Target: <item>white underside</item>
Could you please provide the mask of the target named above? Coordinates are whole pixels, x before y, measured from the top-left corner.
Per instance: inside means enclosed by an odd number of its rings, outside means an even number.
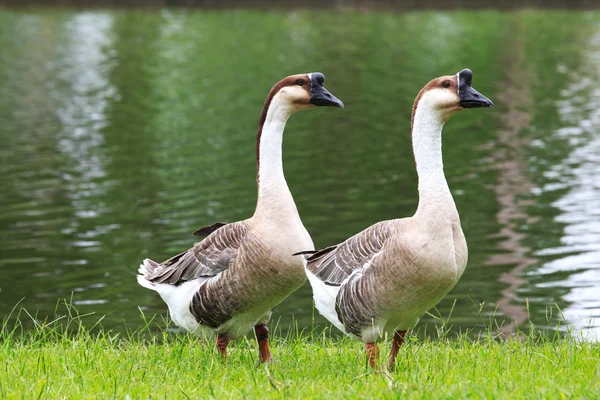
[[[392,337],[396,331],[411,329],[416,326],[420,319],[426,312],[434,307],[444,296],[447,290],[432,299],[431,292],[421,298],[415,298],[406,301],[396,309],[391,310],[374,321],[371,327],[366,327],[361,330],[361,338],[365,343],[376,342],[382,339],[388,339]]]
[[[305,271],[312,288],[315,305],[320,314],[330,321],[333,325],[344,333],[350,336],[353,336],[346,331],[342,323],[339,319],[335,307],[336,303],[336,299],[340,289],[340,286],[335,286],[327,285],[305,267]]]
[[[227,333],[228,338],[233,339],[248,332],[259,322],[266,322],[270,319],[271,313],[269,305],[262,307],[258,305],[248,312],[236,315],[224,324],[214,329],[203,325],[199,324],[190,310],[190,305],[194,295],[207,280],[202,278],[186,282],[177,286],[163,283],[157,284],[147,281],[143,275],[138,275],[137,278],[140,285],[157,292],[168,306],[171,319],[175,324],[196,335],[200,336],[207,333]],[[143,273],[144,268],[143,264],[140,268],[140,273]],[[218,275],[208,279],[216,279]]]
[[[340,290],[341,286],[335,286],[327,285],[311,272],[305,268],[305,271],[312,288],[315,305],[320,314],[326,318],[337,328],[345,334],[353,338],[361,340],[366,343],[376,342],[383,338],[392,336],[396,330],[402,330],[414,327],[418,322],[420,317],[430,308],[429,304],[423,309],[414,310],[410,313],[402,312],[391,312],[387,315],[373,322],[372,326],[363,328],[360,337],[346,331],[343,324],[339,319],[335,308],[337,296]]]
[[[175,324],[197,335],[201,335],[204,330],[210,330],[200,325],[190,311],[190,305],[193,297],[205,280],[206,279],[198,279],[186,282],[177,286],[169,284],[163,283],[156,284],[148,281],[139,274],[137,278],[140,285],[158,292],[161,297],[168,307],[171,318]]]

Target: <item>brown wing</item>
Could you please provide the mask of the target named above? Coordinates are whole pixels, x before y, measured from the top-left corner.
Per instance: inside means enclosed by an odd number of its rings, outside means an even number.
[[[336,286],[341,285],[355,270],[364,268],[382,248],[386,240],[390,235],[390,226],[388,221],[383,221],[370,227],[348,239],[344,242],[336,246],[332,246],[316,252],[307,257],[307,269],[314,274],[326,284]]]
[[[152,272],[145,278],[149,281],[156,283],[165,283],[177,285],[187,281],[202,277],[212,277],[225,270],[235,261],[241,244],[248,231],[248,225],[242,221],[220,226],[215,224],[208,228],[201,229],[213,229],[209,236],[189,249],[159,264],[152,265]]]

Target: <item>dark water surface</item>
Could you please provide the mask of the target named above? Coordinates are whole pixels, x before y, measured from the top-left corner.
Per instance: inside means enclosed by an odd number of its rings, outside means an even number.
[[[474,71],[474,87],[495,101],[494,109],[467,111],[451,119],[444,129],[444,158],[447,177],[459,210],[470,251],[469,265],[461,281],[437,308],[446,318],[456,300],[450,321],[456,330],[480,329],[494,314],[506,332],[530,319],[539,327],[551,327],[564,318],[579,329],[600,325],[600,14],[596,12],[428,12],[388,13],[345,11],[55,11],[38,12],[0,11],[0,317],[6,317],[17,302],[42,319],[53,314],[58,300],[71,297],[81,312],[105,316],[103,326],[117,330],[142,325],[138,306],[148,315],[167,313],[157,293],[139,287],[134,276],[142,258],[165,259],[193,244],[192,230],[216,221],[234,221],[251,216],[255,205],[255,129],[264,98],[273,84],[288,74],[321,71],[327,76],[327,87],[346,104],[346,109],[316,109],[295,114],[287,125],[284,147],[285,174],[305,225],[319,248],[336,243],[377,221],[412,215],[417,205],[416,176],[410,143],[409,120],[413,98],[429,79],[468,67]],[[295,317],[300,327],[311,327],[314,312],[308,284],[279,306],[274,317],[285,328]],[[315,324],[325,325],[317,314]]]

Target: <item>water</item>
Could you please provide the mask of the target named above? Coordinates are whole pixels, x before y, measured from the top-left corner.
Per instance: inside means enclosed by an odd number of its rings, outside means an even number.
[[[0,11],[0,277],[0,317],[6,317],[17,303],[41,319],[54,315],[57,301],[71,297],[80,312],[104,316],[103,326],[117,330],[142,325],[138,306],[148,315],[167,313],[158,295],[137,285],[134,276],[142,258],[165,259],[193,244],[193,230],[216,221],[235,221],[252,215],[256,198],[254,145],[256,125],[264,97],[274,82],[289,74],[321,70],[327,77],[326,86],[347,105],[345,109],[317,109],[295,114],[287,125],[284,147],[285,174],[304,222],[318,248],[336,243],[378,221],[412,215],[417,204],[416,177],[410,144],[409,121],[413,98],[429,79],[468,67],[474,71],[474,87],[496,102],[493,109],[467,111],[453,118],[444,129],[444,158],[447,177],[459,210],[470,251],[469,264],[461,281],[437,308],[456,330],[479,330],[493,315],[506,333],[530,320],[539,327],[550,328],[562,320],[588,335],[600,332],[600,14],[595,12],[420,12],[396,13],[345,11],[51,11]],[[308,285],[278,306],[274,319],[284,328],[295,320],[300,327],[326,324],[314,313]],[[426,316],[423,331],[433,330],[433,319]]]

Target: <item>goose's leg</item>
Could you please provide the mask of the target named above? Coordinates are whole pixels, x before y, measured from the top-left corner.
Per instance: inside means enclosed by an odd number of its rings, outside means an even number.
[[[368,360],[371,367],[371,368],[375,369],[376,367],[376,361],[378,360],[379,356],[379,349],[376,343],[366,343],[365,346]]]
[[[395,366],[396,358],[400,348],[404,341],[407,331],[406,329],[401,331],[396,331],[394,335],[390,355],[388,361],[388,370],[393,372],[395,370]]]
[[[254,326],[255,333],[259,348],[260,363],[268,362],[272,362],[272,359],[270,351],[269,342],[269,331],[267,325],[264,323]]]
[[[229,337],[225,334],[218,334],[216,342],[216,346],[220,354],[223,359],[227,358],[227,347],[230,341]]]

